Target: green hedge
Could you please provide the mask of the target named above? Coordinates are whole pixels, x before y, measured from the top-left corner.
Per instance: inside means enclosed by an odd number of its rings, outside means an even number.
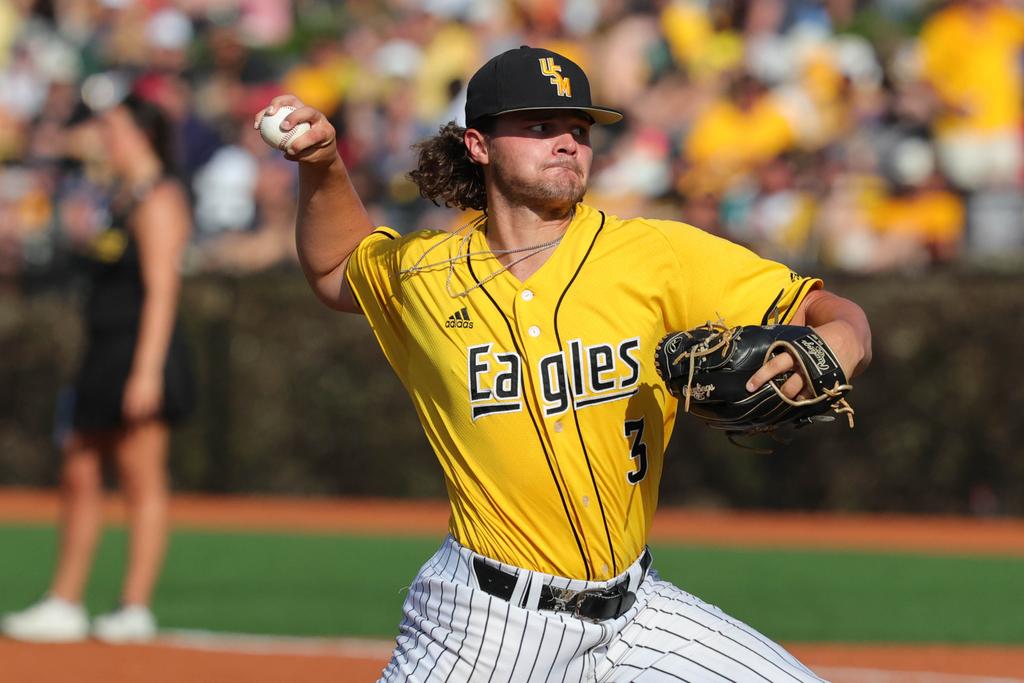
[[[858,301],[869,313],[875,335],[873,367],[855,383],[856,430],[837,423],[801,430],[769,456],[735,448],[720,435],[682,417],[668,455],[661,497],[667,502],[767,508],[871,510],[1024,515],[1024,366],[1018,348],[1024,332],[1024,275],[949,273],[910,277],[826,277],[830,289]],[[231,491],[432,497],[444,495],[440,474],[405,394],[361,318],[334,313],[317,303],[298,272],[286,271],[242,278],[206,277],[187,280],[181,309],[201,382],[200,413],[176,434],[172,464],[174,486],[181,490]],[[51,436],[56,393],[73,372],[81,333],[69,298],[53,292],[25,295],[0,289],[0,484],[47,485],[55,482],[57,459]]]

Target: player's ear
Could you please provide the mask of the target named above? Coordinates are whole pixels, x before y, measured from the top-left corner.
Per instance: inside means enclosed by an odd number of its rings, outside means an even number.
[[[489,161],[487,138],[482,132],[474,128],[466,128],[463,139],[466,147],[468,156],[471,162],[481,165],[487,165]]]

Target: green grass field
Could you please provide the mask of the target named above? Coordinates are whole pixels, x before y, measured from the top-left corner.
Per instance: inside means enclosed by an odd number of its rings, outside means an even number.
[[[1024,557],[950,556],[860,552],[729,549],[663,545],[653,546],[655,565],[664,577],[778,639],[790,641],[921,642],[1024,644]],[[168,558],[154,604],[163,627],[269,634],[393,637],[406,588],[421,563],[436,549],[439,539],[302,534],[178,531],[173,534]],[[22,607],[45,591],[54,557],[55,531],[50,526],[0,526],[0,613]],[[122,529],[110,529],[104,533],[86,602],[93,613],[115,605],[127,538]]]

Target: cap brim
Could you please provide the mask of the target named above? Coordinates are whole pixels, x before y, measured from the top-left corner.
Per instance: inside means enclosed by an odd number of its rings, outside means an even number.
[[[624,119],[624,114],[616,110],[599,107],[591,107],[584,109],[594,120],[598,124],[604,125],[616,123]]]
[[[611,124],[621,121],[624,117],[622,113],[614,109],[600,107],[564,106],[560,107],[552,106],[540,106],[536,107],[524,107],[504,110],[487,116],[498,116],[509,113],[525,111],[548,110],[563,110],[582,111],[591,117],[595,123],[604,125]]]

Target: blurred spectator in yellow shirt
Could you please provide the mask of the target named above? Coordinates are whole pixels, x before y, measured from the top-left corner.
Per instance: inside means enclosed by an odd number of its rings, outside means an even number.
[[[684,147],[684,157],[691,167],[687,174],[703,176],[699,181],[705,188],[718,189],[726,186],[738,175],[748,172],[769,161],[792,146],[795,140],[794,130],[779,104],[764,85],[748,74],[740,73],[733,77],[726,96],[714,102],[697,116],[687,136]],[[683,178],[684,187],[694,178]]]
[[[814,157],[788,154],[777,157],[763,166],[757,174],[757,190],[745,219],[748,242],[760,255],[785,262],[793,267],[801,267],[811,261],[810,246],[811,233],[817,209],[817,202],[812,190],[809,167]]]
[[[481,61],[481,49],[471,28],[463,24],[451,22],[440,25],[424,47],[422,59],[415,77],[416,113],[419,120],[440,125],[447,122],[446,116],[451,102],[451,87],[456,81],[460,84],[468,79],[468,66]]]
[[[339,106],[349,81],[356,76],[350,62],[342,52],[340,43],[336,41],[320,40],[309,50],[307,60],[295,66],[282,77],[281,91],[294,93],[305,103],[331,116]]]
[[[870,272],[878,270],[878,238],[871,219],[875,207],[884,200],[886,188],[885,179],[878,173],[878,159],[870,140],[863,134],[858,134],[845,141],[841,146],[824,156],[817,172],[823,187],[827,188],[820,196],[814,228],[819,264],[852,272]]]
[[[957,186],[967,191],[1016,184],[1021,168],[1021,134],[1022,106],[1021,51],[1024,46],[1024,14],[1000,0],[958,0],[938,11],[925,22],[920,37],[921,65],[924,79],[930,84],[940,103],[934,123],[942,169]]]
[[[960,255],[964,232],[965,211],[962,199],[948,188],[945,179],[938,173],[931,144],[920,138],[908,137],[896,145],[889,153],[888,174],[891,180],[892,188],[883,199],[872,207],[871,221],[881,241],[880,249],[887,257],[885,264],[891,267],[917,267],[951,262]]]
[[[710,14],[707,3],[690,0],[675,0],[666,4],[659,15],[660,27],[675,62],[694,80],[700,81],[715,77],[723,71],[737,67],[742,61],[744,53],[743,39],[731,24],[733,17],[722,7],[717,7],[714,15]]]

